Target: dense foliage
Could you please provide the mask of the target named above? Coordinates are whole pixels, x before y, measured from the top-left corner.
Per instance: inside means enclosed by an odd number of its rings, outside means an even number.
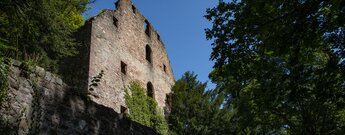
[[[93,0],[71,0],[67,1],[63,0],[1,0],[0,5],[0,55],[14,58],[20,60],[31,61],[34,63],[38,63],[47,69],[47,70],[56,71],[57,67],[57,62],[61,57],[73,55],[77,53],[75,49],[77,43],[73,37],[73,32],[84,23],[81,13],[85,12],[87,8],[87,4]]]
[[[157,103],[154,99],[146,95],[145,94],[145,89],[141,87],[140,83],[138,82],[132,82],[129,87],[130,92],[126,90],[125,100],[129,110],[129,114],[128,117],[132,120],[139,123],[149,127],[153,127],[158,133],[163,134],[163,135],[168,134],[168,126],[163,114],[163,112],[159,110]]]
[[[269,134],[340,134],[345,132],[344,116],[345,92],[344,68],[345,64],[345,0],[302,0],[294,1],[276,0],[272,1],[262,0],[246,0],[225,2],[221,0],[217,6],[207,10],[206,18],[213,23],[213,27],[206,30],[207,39],[213,40],[213,51],[210,58],[215,61],[214,69],[210,75],[212,81],[217,84],[217,91],[224,102],[224,108],[228,108],[234,113],[231,121],[232,133]]]
[[[172,134],[183,135],[194,134],[203,135],[210,134],[208,135],[219,134],[228,134],[230,131],[230,123],[228,123],[231,117],[231,113],[227,110],[221,109],[221,102],[215,100],[213,91],[206,91],[206,83],[202,83],[197,80],[197,76],[193,73],[189,72],[186,72],[181,79],[177,80],[175,84],[172,89],[172,108],[171,113],[169,116],[169,123]]]

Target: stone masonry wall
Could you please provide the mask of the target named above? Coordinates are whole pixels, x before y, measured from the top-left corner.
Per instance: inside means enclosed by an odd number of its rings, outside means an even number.
[[[166,97],[170,92],[175,80],[174,79],[170,63],[163,43],[160,38],[159,34],[153,28],[146,18],[138,11],[130,0],[119,0],[116,5],[117,7],[115,11],[110,10],[106,10],[102,13],[90,19],[88,23],[90,26],[90,33],[82,33],[88,37],[90,34],[89,67],[89,81],[90,81],[103,70],[105,74],[98,88],[91,92],[93,95],[92,100],[98,103],[114,109],[116,112],[120,112],[120,107],[125,105],[124,95],[125,93],[125,89],[131,81],[139,81],[145,89],[148,82],[151,82],[153,86],[153,97],[158,102],[158,106],[163,109],[166,105]],[[152,53],[152,62],[146,61],[146,45],[150,46]],[[127,65],[125,74],[121,72],[121,61]],[[150,34],[146,34],[145,27],[146,23]]]
[[[32,72],[22,69],[22,64],[16,60],[10,68],[10,72],[8,77],[9,85],[9,90],[6,100],[1,104],[0,113],[0,134],[13,135],[25,135],[29,134],[34,135],[100,135],[127,135],[132,134],[139,135],[156,134],[156,132],[152,129],[131,121],[126,118],[121,114],[116,113],[113,109],[94,102],[80,92],[77,91],[67,86],[61,79],[39,67],[35,67]]]

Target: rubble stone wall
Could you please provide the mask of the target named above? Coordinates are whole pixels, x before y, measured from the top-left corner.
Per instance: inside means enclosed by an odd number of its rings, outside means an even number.
[[[9,89],[5,101],[1,104],[0,113],[0,134],[13,135],[29,135],[27,134],[36,135],[79,135],[125,135],[134,134],[139,135],[156,134],[156,132],[152,129],[131,121],[124,117],[125,114],[120,114],[116,112],[111,108],[105,106],[92,101],[88,96],[68,86],[58,77],[40,67],[35,67],[32,72],[22,69],[22,65],[21,62],[15,61],[10,68],[8,79],[9,85]]]

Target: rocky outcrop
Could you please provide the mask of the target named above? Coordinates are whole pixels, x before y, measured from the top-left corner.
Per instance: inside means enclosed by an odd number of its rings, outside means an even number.
[[[16,60],[11,66],[8,78],[9,84],[9,91],[5,102],[1,104],[0,113],[0,119],[0,134],[21,134],[19,135],[33,134],[54,135],[52,134],[65,135],[78,135],[76,134],[87,135],[106,134],[113,135],[120,134],[118,135],[135,134],[139,135],[150,134],[156,134],[154,130],[129,120],[121,114],[117,113],[112,109],[96,103],[90,100],[87,95],[82,94],[77,89],[73,89],[65,84],[60,78],[45,70],[39,67],[35,67],[31,72],[22,69],[22,64]]]

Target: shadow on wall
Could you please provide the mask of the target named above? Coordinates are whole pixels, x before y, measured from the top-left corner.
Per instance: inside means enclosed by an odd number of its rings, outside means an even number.
[[[79,42],[79,46],[77,46],[76,50],[78,50],[78,54],[74,56],[70,56],[63,59],[59,64],[59,72],[62,76],[62,78],[65,82],[66,83],[74,89],[78,89],[82,92],[87,93],[88,80],[89,70],[90,51],[91,35],[91,21],[87,21],[85,25],[78,29],[78,30],[74,35],[78,42]]]
[[[85,95],[70,88],[57,77],[41,68],[37,67],[27,77],[23,77],[22,73],[27,71],[20,69],[21,63],[16,61],[10,69],[10,73],[8,77],[9,83],[9,89],[7,99],[1,106],[0,110],[1,118],[0,129],[1,133],[10,135],[19,134],[25,135],[28,134],[47,134],[51,135],[56,134],[73,135],[77,134],[90,135],[103,135],[107,134],[112,135],[146,135],[148,134],[153,135],[157,134],[153,129],[139,124],[128,119],[122,114],[118,114],[112,109],[96,103],[92,101]]]

